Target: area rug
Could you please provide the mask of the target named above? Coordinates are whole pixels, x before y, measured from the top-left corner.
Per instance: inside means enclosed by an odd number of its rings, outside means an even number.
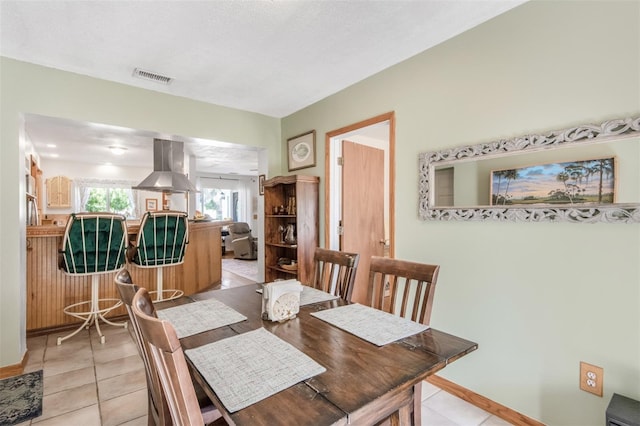
[[[226,259],[222,259],[222,269],[223,269],[236,274],[253,281],[257,281],[257,261],[253,260]]]
[[[42,370],[38,371],[24,374],[0,380],[0,424],[1,426],[18,424],[42,415],[42,403],[43,389]]]

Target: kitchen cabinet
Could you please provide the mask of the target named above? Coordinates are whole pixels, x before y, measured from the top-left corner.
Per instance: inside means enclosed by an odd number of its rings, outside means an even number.
[[[56,176],[46,180],[47,202],[47,208],[71,208],[71,179],[64,176]]]
[[[313,257],[315,249],[318,245],[319,223],[318,211],[319,193],[319,176],[292,175],[275,177],[264,182],[264,198],[265,219],[264,223],[265,253],[265,281],[269,282],[279,279],[288,279],[297,278],[302,284],[308,284],[312,281],[313,267]]]

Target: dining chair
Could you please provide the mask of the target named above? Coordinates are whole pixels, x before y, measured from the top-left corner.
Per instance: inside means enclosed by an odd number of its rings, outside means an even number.
[[[359,260],[359,254],[354,253],[350,253],[316,247],[314,253],[314,268],[313,281],[310,285],[315,288],[339,297],[345,300],[350,301]]]
[[[57,345],[77,334],[83,329],[94,325],[99,336],[101,344],[105,344],[105,338],[100,328],[100,321],[110,325],[127,327],[127,323],[117,323],[104,318],[108,313],[122,304],[118,298],[100,298],[100,275],[114,272],[123,266],[126,261],[126,251],[128,243],[125,217],[119,214],[82,212],[84,213],[71,213],[67,222],[59,253],[58,266],[65,274],[76,277],[90,277],[91,287],[91,299],[66,306],[63,310],[65,314],[72,316],[83,321],[77,329],[66,336],[57,338]]]
[[[371,256],[369,279],[369,290],[371,294],[371,306],[376,308],[429,326],[435,289],[440,266],[383,257]]]
[[[149,293],[156,295],[155,300],[159,301],[176,299],[183,295],[183,291],[175,289],[164,289],[163,280],[163,272],[165,267],[183,264],[189,236],[188,216],[186,212],[164,210],[162,211],[146,212],[141,221],[135,245],[129,251],[128,261],[141,268],[156,268],[156,290]]]
[[[173,424],[169,407],[150,348],[149,344],[142,333],[139,322],[132,309],[134,297],[140,288],[134,283],[128,270],[124,267],[116,275],[115,282],[122,301],[126,307],[131,322],[138,351],[143,361],[147,383],[148,397],[148,426],[169,426]],[[213,406],[205,395],[199,395],[196,390],[196,397],[204,424],[211,424],[217,421],[221,416],[218,410]],[[155,308],[147,292],[143,298],[145,314],[156,318]]]
[[[435,289],[440,267],[439,266],[383,257],[372,256],[370,262],[369,287],[371,307],[400,316],[429,326]],[[422,386],[419,382],[414,387],[413,418],[414,424],[421,425]]]

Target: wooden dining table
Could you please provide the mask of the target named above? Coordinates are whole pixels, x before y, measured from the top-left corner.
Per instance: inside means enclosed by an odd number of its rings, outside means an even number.
[[[229,425],[344,425],[348,424],[373,425],[390,418],[390,424],[412,424],[414,404],[420,404],[415,398],[414,388],[421,385],[421,381],[478,348],[476,343],[432,328],[383,346],[377,346],[315,317],[311,313],[348,304],[341,299],[301,306],[296,318],[281,323],[261,319],[262,295],[256,291],[261,284],[205,292],[158,305],[157,309],[214,298],[246,316],[246,320],[180,339],[184,350],[192,349],[262,327],[296,348],[326,368],[325,372],[297,384],[238,411],[231,413],[227,411],[214,391],[187,356],[187,361],[195,380],[219,409]]]

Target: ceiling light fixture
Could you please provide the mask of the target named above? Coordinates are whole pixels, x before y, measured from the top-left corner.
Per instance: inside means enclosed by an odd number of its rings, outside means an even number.
[[[120,155],[124,154],[127,149],[127,148],[120,146],[112,145],[114,146],[109,146],[109,148],[114,155]]]

